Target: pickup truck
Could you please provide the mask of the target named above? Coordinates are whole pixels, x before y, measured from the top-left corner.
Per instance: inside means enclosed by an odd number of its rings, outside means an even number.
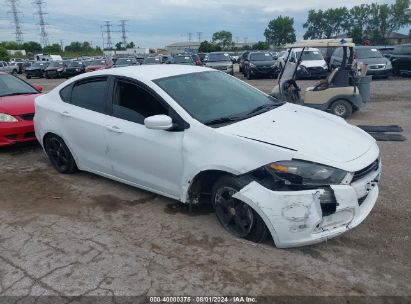
[[[18,73],[19,67],[16,65],[10,65],[6,62],[2,61],[0,61],[0,72],[3,72],[8,73],[13,75],[17,75]]]

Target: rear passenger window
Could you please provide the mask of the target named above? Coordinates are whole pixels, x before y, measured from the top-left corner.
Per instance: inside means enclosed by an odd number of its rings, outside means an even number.
[[[95,78],[90,80],[82,81],[74,85],[71,96],[71,103],[74,105],[98,112],[105,112],[106,95],[107,83],[107,78]]]
[[[70,101],[70,97],[71,93],[72,85],[69,85],[60,90],[60,96],[63,101],[69,103]]]

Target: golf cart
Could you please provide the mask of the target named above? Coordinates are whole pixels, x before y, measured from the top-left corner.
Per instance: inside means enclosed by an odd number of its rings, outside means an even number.
[[[287,46],[289,50],[284,64],[278,78],[278,85],[275,86],[271,94],[275,98],[285,101],[311,107],[330,112],[340,117],[347,118],[354,112],[361,108],[369,101],[371,76],[360,76],[360,74],[365,75],[366,73],[358,73],[356,64],[354,61],[354,44],[351,39],[321,39],[319,40],[306,40]],[[305,50],[312,48],[336,48],[343,47],[343,59],[340,67],[332,70],[326,79],[320,81],[315,85],[306,89],[303,96],[300,95],[301,90],[296,81],[297,70],[306,67],[300,67],[301,61]],[[297,59],[289,57],[293,48],[298,48],[301,50]]]

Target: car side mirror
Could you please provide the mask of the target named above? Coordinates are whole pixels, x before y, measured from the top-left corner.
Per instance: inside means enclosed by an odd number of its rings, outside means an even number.
[[[44,88],[42,87],[44,86],[37,85],[35,86],[34,86],[37,91],[42,92]]]
[[[155,116],[151,116],[144,119],[144,124],[146,128],[156,130],[167,130],[173,127],[173,123],[171,117],[170,117],[166,115],[153,115]]]

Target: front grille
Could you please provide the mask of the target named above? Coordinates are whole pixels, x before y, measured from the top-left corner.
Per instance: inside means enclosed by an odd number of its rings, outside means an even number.
[[[366,167],[360,170],[355,172],[353,177],[352,182],[353,182],[362,178],[370,173],[378,170],[379,168],[379,159],[376,159],[373,163]]]
[[[368,195],[368,194],[358,199],[358,203],[361,207],[362,204],[366,199]]]
[[[28,114],[24,114],[20,115],[21,119],[25,120],[32,121],[34,117],[34,113],[26,113]]]

